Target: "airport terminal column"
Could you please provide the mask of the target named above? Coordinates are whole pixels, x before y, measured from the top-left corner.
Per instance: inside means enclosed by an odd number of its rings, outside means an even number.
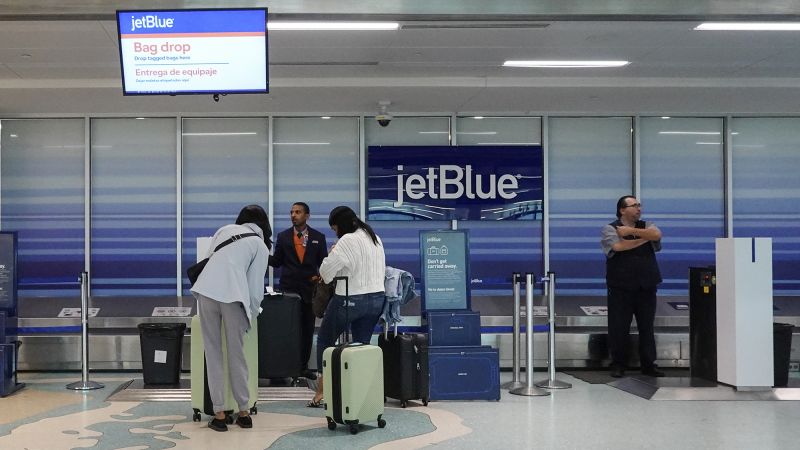
[[[68,384],[66,388],[72,390],[88,390],[101,389],[105,385],[88,380],[88,308],[88,273],[84,271],[80,275],[81,291],[81,319],[82,373],[82,380]]]
[[[512,380],[502,385],[502,388],[512,390],[526,385],[519,380],[520,370],[520,350],[519,346],[520,334],[520,292],[521,274],[515,271],[512,275],[513,301],[513,322],[512,326],[513,344],[512,349],[513,367]]]
[[[549,378],[539,382],[535,386],[548,389],[566,389],[572,387],[572,384],[555,379],[556,369],[555,329],[555,281],[556,277],[554,272],[548,272],[548,275],[542,279],[548,299],[548,368]]]
[[[534,340],[533,327],[533,284],[534,274],[528,272],[526,275],[526,359],[525,363],[526,371],[526,385],[509,391],[511,394],[527,396],[549,396],[550,392],[539,388],[535,386],[533,380],[534,369],[533,360],[534,362],[533,353]]]

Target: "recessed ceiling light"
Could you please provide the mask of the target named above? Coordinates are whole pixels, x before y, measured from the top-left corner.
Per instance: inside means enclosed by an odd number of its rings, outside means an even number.
[[[268,30],[273,31],[374,31],[386,31],[397,30],[400,24],[396,22],[331,22],[317,21],[313,22],[307,21],[280,21],[278,22],[268,22]]]
[[[688,135],[718,135],[721,133],[719,132],[711,132],[691,131],[659,131],[659,134],[665,134]]]
[[[321,116],[321,119],[326,120],[331,119],[331,116]]]
[[[528,67],[551,68],[590,68],[613,67],[622,67],[631,63],[628,61],[594,60],[509,60],[504,62],[503,67]]]
[[[484,119],[484,116],[474,116],[473,118],[477,120],[481,120]]]
[[[669,119],[672,117],[668,116],[661,116],[661,119]]]
[[[709,22],[700,24],[693,30],[708,31],[796,31],[800,30],[800,22]]]

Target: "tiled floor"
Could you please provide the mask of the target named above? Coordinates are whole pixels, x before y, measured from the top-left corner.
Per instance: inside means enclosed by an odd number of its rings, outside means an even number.
[[[555,391],[549,397],[520,397],[504,393],[501,402],[431,402],[429,407],[418,406],[402,409],[389,402],[385,415],[388,424],[385,430],[366,425],[358,435],[350,435],[343,426],[333,432],[327,429],[322,410],[306,408],[303,401],[279,401],[260,404],[251,431],[233,426],[226,434],[207,429],[205,422],[191,422],[192,409],[188,401],[158,402],[107,402],[106,398],[120,385],[139,374],[93,374],[91,379],[105,384],[106,388],[96,391],[76,392],[65,390],[65,384],[81,379],[78,374],[22,373],[19,378],[28,386],[12,396],[0,400],[0,449],[29,449],[56,450],[76,448],[107,449],[265,449],[411,449],[429,446],[447,449],[607,448],[688,449],[795,449],[800,439],[800,402],[732,401],[657,402],[645,400],[606,385],[588,384],[563,374],[558,377],[574,384],[572,389]]]

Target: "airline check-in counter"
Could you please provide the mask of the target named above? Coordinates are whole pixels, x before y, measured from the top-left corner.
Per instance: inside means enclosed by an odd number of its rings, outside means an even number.
[[[196,314],[194,298],[182,297],[91,298],[89,312],[89,366],[91,370],[141,370],[141,363],[138,323],[183,323],[189,326],[192,316]],[[81,370],[81,356],[80,299],[62,298],[24,298],[19,301],[19,338],[21,342],[18,366],[20,370]],[[602,367],[608,364],[606,297],[558,296],[556,300],[556,364],[559,368]],[[658,301],[655,321],[658,363],[662,367],[688,367],[690,359],[689,324],[689,300],[685,297],[661,297]],[[499,348],[501,368],[512,367],[512,336],[513,298],[509,296],[472,297],[472,310],[481,312],[482,344]],[[534,363],[536,367],[547,367],[546,297],[534,295]],[[800,326],[800,300],[795,297],[774,297],[774,321]],[[422,325],[419,298],[401,308],[403,319],[399,329],[418,330]],[[800,361],[800,335],[795,334],[790,361]],[[183,369],[189,370],[189,332],[184,338]],[[634,324],[631,340],[637,339]],[[520,343],[524,355],[525,338]]]

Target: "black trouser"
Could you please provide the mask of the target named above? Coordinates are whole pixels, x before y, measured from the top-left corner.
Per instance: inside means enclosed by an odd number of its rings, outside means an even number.
[[[655,368],[656,352],[654,333],[654,322],[656,307],[656,288],[642,288],[631,290],[609,287],[607,300],[608,304],[608,325],[609,347],[613,366],[624,368],[628,360],[628,344],[632,317],[636,317],[639,339],[639,356],[642,370]]]
[[[308,364],[311,354],[316,321],[316,317],[313,312],[312,308],[312,304],[310,300],[303,299],[301,306],[301,328],[302,368],[304,371],[308,369]]]
[[[285,292],[290,292],[295,293],[301,296],[301,316],[300,320],[301,330],[301,347],[302,371],[308,370],[308,362],[311,356],[311,348],[312,348],[316,322],[316,317],[313,312],[311,299],[313,294],[313,285],[302,289],[285,287],[282,284],[279,288]]]

